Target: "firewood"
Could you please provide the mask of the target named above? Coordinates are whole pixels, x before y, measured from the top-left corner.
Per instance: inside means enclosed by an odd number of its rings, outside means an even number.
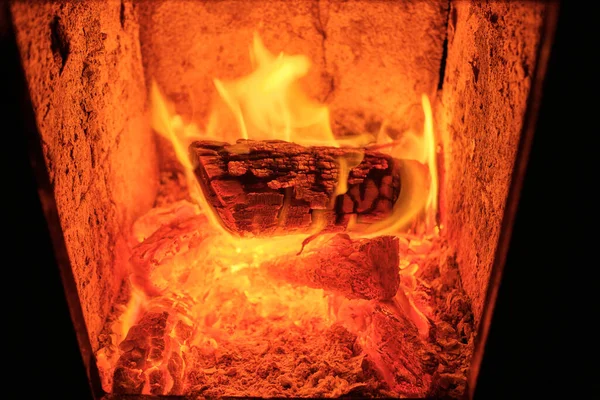
[[[291,254],[267,262],[262,265],[272,277],[292,283],[326,290],[341,294],[351,299],[359,298],[383,300],[392,298],[398,290],[400,281],[399,268],[399,245],[398,238],[393,236],[381,236],[370,239],[352,239],[346,234],[337,233],[323,244],[316,245],[299,255]]]
[[[390,156],[370,150],[328,147],[307,147],[283,141],[265,141],[239,140],[233,145],[221,142],[199,141],[192,143],[189,149],[197,180],[208,202],[214,209],[227,229],[238,235],[264,236],[291,233],[306,232],[313,228],[320,214],[326,221],[325,231],[344,231],[351,215],[371,221],[381,220],[388,216],[400,192],[400,164]],[[340,159],[360,160],[359,164],[349,170],[346,192],[338,195],[337,186],[340,179]]]

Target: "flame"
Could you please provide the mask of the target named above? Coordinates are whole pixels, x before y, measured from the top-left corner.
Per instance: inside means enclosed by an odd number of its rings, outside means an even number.
[[[425,162],[428,168],[430,177],[429,192],[425,206],[428,218],[428,226],[431,227],[436,224],[435,217],[438,211],[439,181],[437,166],[436,153],[437,146],[433,125],[433,115],[429,99],[426,95],[422,95],[422,104],[425,117],[423,140],[423,162]]]
[[[203,263],[215,256],[235,274],[250,268],[255,268],[270,257],[297,251],[306,235],[291,235],[266,239],[233,237],[222,225],[221,221],[204,197],[194,174],[187,150],[190,143],[196,140],[218,140],[233,143],[238,139],[252,139],[259,140],[276,139],[290,141],[306,146],[321,145],[350,147],[357,150],[339,159],[338,182],[330,203],[332,208],[337,196],[346,193],[348,176],[351,169],[359,165],[363,158],[365,145],[392,156],[399,164],[402,189],[389,217],[373,224],[364,224],[355,219],[349,225],[348,230],[354,235],[367,237],[385,234],[398,234],[410,228],[418,220],[425,221],[429,230],[435,225],[437,209],[438,187],[435,133],[433,127],[433,115],[429,98],[423,94],[421,99],[424,115],[424,132],[406,132],[394,141],[386,132],[385,123],[377,136],[361,133],[351,137],[335,138],[331,129],[328,108],[310,99],[302,90],[299,82],[309,71],[310,61],[305,55],[272,54],[256,33],[250,48],[250,56],[254,70],[248,75],[232,81],[214,80],[214,85],[225,108],[215,107],[206,128],[202,131],[193,123],[184,123],[182,117],[176,114],[174,106],[167,101],[154,81],[151,86],[152,128],[172,143],[177,157],[185,171],[191,196],[200,207],[200,212],[207,216],[215,233],[202,257]],[[318,233],[326,223],[315,209],[312,235]],[[235,284],[249,293],[247,277]],[[280,221],[285,219],[287,208],[285,204]],[[243,144],[239,144],[239,152],[248,151]],[[234,119],[235,130],[227,123]],[[261,296],[251,295],[255,300]]]
[[[358,166],[362,161],[364,157],[364,152],[358,152],[354,153],[348,153],[345,157],[340,157],[337,161],[339,168],[338,177],[338,181],[335,189],[332,196],[331,200],[330,207],[333,207],[336,197],[346,193],[348,189],[348,180],[351,169]]]
[[[121,340],[125,338],[130,329],[138,319],[144,307],[147,302],[147,298],[143,291],[134,287],[129,300],[121,317],[116,326],[116,331]]]
[[[307,146],[319,145],[356,148],[356,152],[338,160],[339,170],[338,183],[330,202],[332,208],[337,196],[347,191],[347,181],[350,170],[361,163],[365,146],[392,156],[400,166],[401,192],[389,217],[376,223],[364,224],[358,219],[351,220],[348,232],[364,236],[402,233],[413,227],[416,222],[422,222],[428,232],[437,225],[438,197],[438,177],[436,157],[436,143],[431,104],[427,95],[423,94],[421,100],[424,116],[423,132],[408,131],[395,140],[388,136],[385,123],[377,136],[361,133],[349,137],[335,138],[331,128],[328,108],[309,98],[300,85],[301,78],[305,77],[311,66],[310,60],[304,55],[273,54],[266,48],[259,35],[255,33],[250,48],[250,57],[254,70],[248,75],[232,81],[212,80],[224,107],[215,106],[206,128],[202,131],[193,123],[184,124],[182,117],[174,113],[174,107],[166,101],[155,82],[151,85],[152,126],[157,132],[171,142],[178,159],[185,170],[191,196],[207,215],[213,226],[219,227],[223,234],[228,234],[221,221],[205,199],[195,178],[187,150],[190,143],[196,140],[215,140],[233,143],[239,139],[271,140],[275,139],[293,142]],[[315,220],[314,231],[325,226],[321,213],[315,212],[313,216]],[[279,221],[284,221],[287,209],[285,205]],[[239,152],[249,151],[243,144],[239,144]],[[234,126],[228,123],[235,120]]]
[[[423,132],[407,132],[399,138],[393,139],[386,133],[385,123],[377,136],[359,132],[353,137],[336,138],[332,132],[328,108],[310,99],[302,90],[299,82],[309,72],[310,60],[304,55],[271,54],[259,38],[255,33],[249,53],[254,69],[249,75],[233,81],[213,80],[220,102],[213,111],[204,130],[184,120],[161,92],[156,82],[152,82],[150,93],[151,101],[152,128],[171,143],[178,159],[185,172],[190,196],[196,204],[181,202],[151,212],[139,219],[134,227],[135,236],[150,261],[140,270],[133,273],[149,277],[132,282],[135,287],[125,313],[113,328],[121,342],[152,300],[144,291],[160,298],[186,298],[189,304],[182,316],[194,329],[193,339],[180,346],[196,346],[209,354],[238,341],[259,340],[269,326],[293,326],[312,331],[328,326],[339,319],[347,299],[316,289],[273,282],[260,267],[263,263],[275,258],[296,254],[302,244],[307,242],[306,234],[293,234],[268,238],[236,237],[223,228],[221,221],[204,197],[195,176],[188,154],[188,146],[195,140],[215,140],[233,143],[238,139],[280,139],[308,146],[320,145],[354,148],[347,156],[338,159],[338,181],[330,203],[332,209],[338,195],[347,193],[349,172],[363,161],[365,146],[391,155],[399,164],[402,186],[400,195],[389,217],[382,221],[369,225],[353,219],[347,228],[352,235],[366,237],[385,234],[399,234],[421,221],[429,231],[435,224],[437,210],[438,184],[432,111],[429,99],[425,94],[421,98],[425,121]],[[316,236],[326,223],[315,211],[316,221],[309,246],[319,246],[325,236]],[[190,226],[205,220],[195,231],[202,230],[201,239],[195,238]],[[403,307],[411,307],[410,301],[401,293],[396,300]],[[364,324],[346,322],[349,329],[364,330]],[[416,323],[422,328],[424,317],[416,313]],[[356,321],[364,321],[359,312],[352,311]],[[282,209],[281,220],[285,220],[288,204]],[[242,142],[237,150],[243,152],[247,151]],[[359,306],[366,313],[370,306]]]
[[[268,51],[259,36],[255,33],[250,52],[250,57],[255,70],[248,76],[229,82],[214,79],[214,84],[219,94],[230,110],[238,124],[238,138],[262,140],[267,139],[276,139],[295,142],[302,145],[337,145],[330,127],[328,108],[313,101],[303,92],[299,85],[299,79],[307,75],[311,64],[309,59],[303,55],[289,55],[282,53],[276,56]],[[215,124],[210,127],[218,131],[219,125]]]

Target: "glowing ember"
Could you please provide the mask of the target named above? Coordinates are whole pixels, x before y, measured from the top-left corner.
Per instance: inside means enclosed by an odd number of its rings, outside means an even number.
[[[300,89],[297,80],[306,75],[311,64],[304,55],[271,54],[256,34],[250,52],[255,69],[250,75],[231,82],[213,80],[224,107],[215,109],[206,130],[183,122],[153,82],[151,90],[153,129],[170,141],[186,173],[190,196],[196,204],[185,201],[154,209],[135,223],[133,230],[137,243],[131,260],[133,293],[119,320],[113,326],[114,341],[120,348],[114,352],[102,351],[98,356],[107,390],[132,393],[175,394],[201,394],[205,396],[337,396],[356,391],[393,395],[425,395],[431,382],[432,363],[424,338],[428,336],[427,309],[416,305],[409,293],[416,288],[414,264],[394,272],[398,259],[397,237],[381,240],[382,235],[399,235],[420,222],[431,232],[437,211],[437,174],[432,113],[428,97],[422,98],[425,122],[424,133],[409,132],[395,142],[382,131],[375,137],[358,132],[356,136],[337,140],[330,129],[328,108],[309,99]],[[317,235],[325,225],[316,212],[311,241],[306,234],[288,234],[265,238],[232,236],[209,204],[197,182],[188,153],[189,144],[197,140],[215,140],[233,143],[238,139],[277,139],[308,146],[352,147],[356,149],[335,161],[337,179],[324,211],[332,208],[337,196],[347,193],[349,174],[363,162],[365,145],[392,156],[402,167],[402,190],[389,218],[372,224],[357,218],[347,227],[348,236]],[[349,275],[357,279],[336,279],[336,269],[327,263],[333,258]],[[241,142],[229,150],[244,155],[251,150]],[[392,271],[392,279],[379,274],[382,260],[387,260],[386,271]],[[383,338],[402,333],[404,341],[388,342]],[[283,202],[280,216],[285,219],[291,204]],[[396,294],[398,273],[403,277],[401,288]],[[303,256],[295,256],[304,244]],[[323,276],[333,281],[323,285]],[[322,256],[329,250],[334,257]],[[367,288],[356,288],[357,282]]]

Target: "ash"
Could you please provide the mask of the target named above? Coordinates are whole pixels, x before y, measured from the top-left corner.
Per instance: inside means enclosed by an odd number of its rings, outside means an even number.
[[[309,332],[297,327],[291,326],[286,329],[274,329],[270,326],[257,327],[256,333],[244,343],[225,343],[221,352],[208,357],[196,347],[191,348],[185,359],[191,370],[187,378],[190,394],[211,397],[236,396],[281,397],[337,397],[348,394],[376,396],[385,394],[385,390],[376,372],[368,364],[355,336],[338,323],[322,331],[318,330]]]
[[[462,286],[454,251],[448,247],[445,241],[440,240],[435,245],[436,249],[431,252],[429,257],[421,261],[422,268],[416,273],[417,281],[416,290],[411,294],[416,302],[427,302],[431,311],[430,317],[432,324],[430,335],[430,340],[435,348],[440,361],[438,367],[433,376],[433,380],[429,395],[434,398],[453,399],[463,398],[466,388],[466,382],[474,345],[474,322],[471,303]]]
[[[117,331],[131,302],[131,283],[125,284],[121,304],[116,304],[101,336],[102,347],[96,354],[106,392],[134,394],[185,395],[211,398],[216,397],[414,397],[415,393],[436,398],[461,398],[466,388],[466,378],[473,347],[473,318],[470,303],[462,288],[453,252],[441,236],[408,235],[401,237],[400,255],[401,297],[408,299],[405,306],[389,308],[406,315],[413,331],[425,332],[425,338],[408,360],[428,353],[427,360],[421,360],[428,379],[417,376],[409,385],[398,371],[407,371],[402,367],[378,364],[377,352],[386,347],[374,345],[370,336],[346,321],[327,324],[317,318],[313,321],[298,323],[270,317],[247,316],[243,327],[232,326],[219,334],[216,346],[209,331],[193,332],[193,322],[179,317],[172,306],[146,309],[146,316],[151,314],[165,317],[145,319],[149,321],[161,320],[161,326],[146,326],[144,317],[138,318],[129,331],[119,335]],[[167,214],[158,212],[152,218],[157,230],[166,224],[160,219]],[[398,331],[399,340],[409,343],[417,336]],[[367,307],[385,307],[390,304],[364,301]],[[419,326],[419,318],[426,322]]]

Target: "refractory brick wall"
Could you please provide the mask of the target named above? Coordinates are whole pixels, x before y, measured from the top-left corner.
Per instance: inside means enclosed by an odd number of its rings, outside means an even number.
[[[515,2],[480,2],[452,1],[448,27],[448,53],[442,99],[443,122],[441,126],[447,145],[445,149],[446,169],[443,192],[446,212],[447,233],[456,250],[463,286],[471,299],[476,322],[480,320],[498,238],[516,152],[536,61],[536,55],[545,4],[533,1]]]
[[[153,204],[158,180],[154,141],[146,115],[146,93],[139,44],[137,18],[130,2],[113,1],[59,2],[33,2],[17,1],[11,4],[11,10],[40,133],[47,167],[54,190],[60,219],[92,345],[96,351],[99,333],[125,275],[128,256],[127,231],[133,220]]]

